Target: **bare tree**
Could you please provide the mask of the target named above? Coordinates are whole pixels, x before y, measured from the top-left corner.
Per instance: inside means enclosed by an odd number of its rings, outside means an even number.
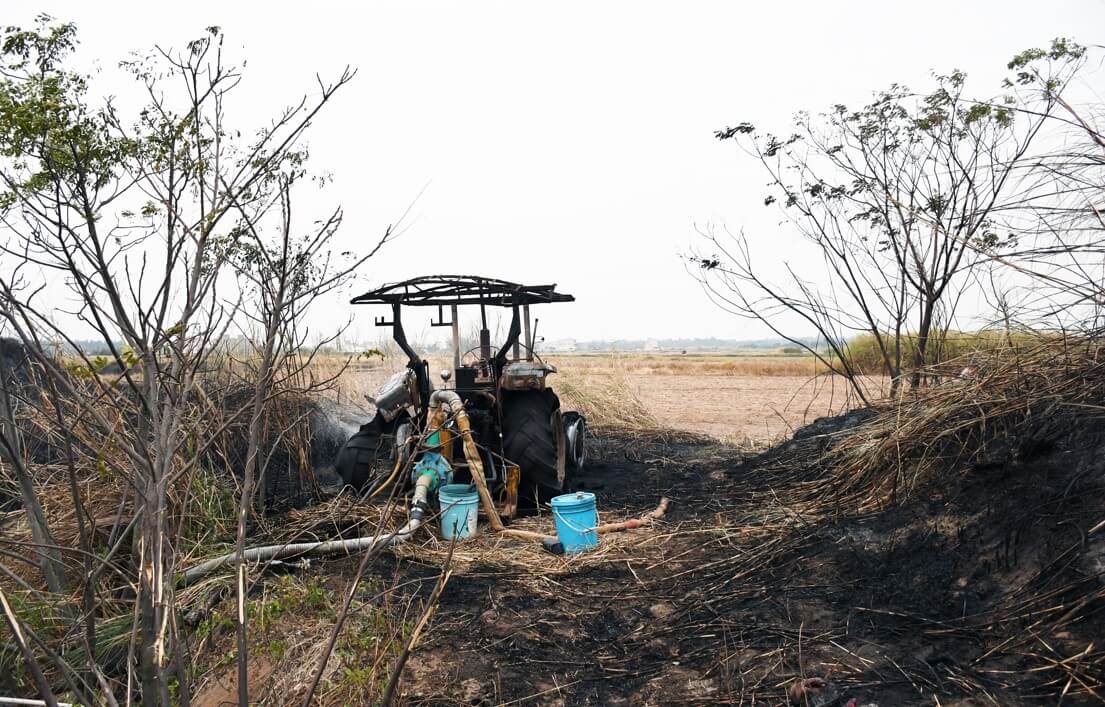
[[[263,499],[266,469],[276,447],[265,448],[263,429],[272,425],[271,402],[281,397],[303,400],[329,384],[333,378],[318,380],[304,375],[321,348],[337,337],[338,333],[308,346],[309,328],[302,325],[311,306],[319,298],[330,294],[347,282],[354,271],[377,252],[392,237],[389,228],[371,250],[355,258],[350,252],[332,252],[333,238],[342,220],[341,209],[334,210],[326,219],[316,222],[304,236],[296,236],[292,205],[293,184],[305,175],[301,169],[281,176],[270,205],[259,210],[240,209],[242,234],[233,247],[233,260],[248,302],[240,313],[258,334],[244,338],[254,342],[251,355],[240,362],[254,388],[248,407],[247,449],[238,508],[235,549],[237,607],[236,619],[239,703],[248,704],[247,569],[243,559],[249,518],[258,490]],[[275,436],[280,438],[305,421],[293,413],[292,419],[278,422]]]
[[[848,339],[859,333],[870,334],[877,347],[884,372],[897,385],[907,372],[912,386],[920,384],[922,368],[939,358],[939,344],[953,323],[972,268],[995,252],[1014,249],[1017,238],[1010,225],[1027,206],[1021,183],[1038,158],[1029,150],[1059,103],[1060,94],[1076,67],[1070,66],[1053,76],[1053,93],[1033,103],[1032,111],[1021,110],[1023,97],[1011,92],[995,100],[975,101],[964,95],[966,76],[959,71],[936,77],[936,89],[920,96],[898,85],[876,95],[874,102],[855,112],[841,105],[817,117],[799,113],[789,138],[760,133],[747,122],[717,132],[719,140],[737,139],[768,173],[772,189],[764,205],[780,204],[789,224],[810,243],[825,268],[819,276],[801,276],[788,266],[789,284],[771,286],[754,270],[747,246],[723,248],[712,230],[706,234],[715,251],[691,257],[707,290],[734,303],[739,314],[765,320],[776,307],[798,314],[827,342],[834,371],[845,374],[864,398],[854,362],[848,363]]]
[[[1065,39],[1055,39],[1048,48],[1031,48],[1016,55],[1007,66],[1013,73],[1005,83],[1036,99],[1022,107],[1025,112],[1039,113],[1038,104],[1057,106],[1047,117],[1052,139],[1021,186],[1027,208],[1017,225],[1018,243],[1013,252],[986,252],[997,265],[1022,276],[1015,316],[1031,324],[1100,332],[1105,312],[1105,189],[1105,140],[1100,129],[1102,115],[1098,96],[1091,95],[1088,102],[1070,98],[1061,77],[1073,66],[1081,68],[1091,56],[1091,50]]]
[[[281,113],[270,125],[246,138],[226,120],[225,100],[242,78],[237,68],[223,61],[221,32],[214,28],[179,52],[159,49],[125,64],[144,91],[146,104],[133,120],[123,116],[110,101],[94,107],[86,77],[66,70],[64,63],[75,42],[75,27],[42,19],[35,30],[9,30],[3,38],[0,89],[0,173],[4,267],[0,277],[0,319],[9,334],[22,341],[44,379],[55,410],[44,400],[25,400],[49,425],[54,439],[66,439],[79,464],[102,467],[126,483],[131,501],[121,500],[109,550],[98,554],[82,582],[96,582],[103,571],[119,572],[114,555],[131,532],[132,562],[126,581],[134,586],[137,620],[133,635],[141,704],[170,704],[170,678],[178,678],[177,702],[188,704],[186,660],[182,656],[175,600],[176,539],[186,497],[178,490],[217,433],[202,417],[197,400],[203,370],[241,310],[235,249],[283,190],[283,175],[303,169],[302,136],[317,113],[353,75],[348,71]],[[108,354],[96,358],[75,342],[77,338],[97,340]],[[292,296],[277,320],[286,323],[299,300]],[[91,636],[96,606],[84,610]],[[118,371],[117,380],[105,374],[108,366]],[[68,352],[64,358],[48,354],[54,349]]]

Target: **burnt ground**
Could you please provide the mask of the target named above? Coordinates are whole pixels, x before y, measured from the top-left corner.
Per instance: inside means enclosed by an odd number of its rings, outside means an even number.
[[[598,550],[568,559],[552,557],[528,543],[483,535],[460,544],[433,620],[404,669],[400,690],[403,705],[488,705],[797,704],[960,705],[1099,704],[1105,693],[1105,530],[1089,531],[1105,519],[1105,431],[1094,418],[1056,420],[1024,440],[998,439],[970,464],[950,464],[944,477],[915,491],[911,498],[874,510],[833,492],[827,448],[850,443],[847,433],[865,418],[863,412],[819,421],[759,456],[708,440],[607,436],[593,444],[588,474],[578,482],[597,494],[603,521],[638,516],[667,495],[673,503],[658,527],[606,536]],[[388,601],[414,623],[440,572],[446,544],[427,536],[375,561],[364,584],[398,588]],[[325,562],[303,577],[320,577],[339,597],[354,572],[356,558]],[[821,700],[827,693],[788,703],[787,687],[810,676],[828,679],[835,702]],[[317,659],[288,656],[278,673],[308,667]],[[351,624],[342,641],[359,641],[376,630]],[[521,527],[552,526],[547,517],[522,519]],[[319,626],[333,625],[330,611]]]
[[[984,463],[954,471],[953,480],[879,512],[862,513],[817,503],[822,452],[835,431],[855,425],[856,415],[818,422],[782,446],[746,460],[737,450],[702,441],[660,443],[614,438],[603,439],[583,485],[596,489],[601,509],[629,517],[652,508],[661,494],[674,499],[664,523],[651,541],[627,546],[605,560],[536,577],[523,566],[470,565],[447,585],[428,636],[407,665],[403,693],[410,704],[787,704],[786,687],[799,677],[821,676],[830,679],[844,703],[853,696],[859,704],[1096,704],[1104,694],[1101,643],[1105,634],[1105,532],[1086,537],[1086,530],[1105,517],[1105,440],[1090,426],[1059,431],[1052,441],[998,452]]]

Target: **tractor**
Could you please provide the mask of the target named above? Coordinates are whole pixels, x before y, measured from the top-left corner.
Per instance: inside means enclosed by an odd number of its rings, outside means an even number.
[[[573,296],[555,291],[555,285],[528,286],[496,279],[470,276],[427,276],[387,285],[353,298],[352,304],[391,305],[391,318],[376,317],[375,326],[390,327],[393,339],[408,359],[405,368],[391,377],[371,399],[376,413],[341,447],[334,466],[346,485],[368,495],[394,472],[424,450],[432,449],[444,455],[458,481],[471,480],[470,466],[455,439],[458,432],[451,418],[438,431],[427,428],[433,388],[429,365],[408,343],[401,316],[405,306],[438,308],[433,327],[452,327],[452,370],[441,370],[439,390],[453,390],[462,402],[488,490],[533,505],[565,491],[570,475],[581,470],[585,461],[586,421],[578,412],[564,412],[547,378],[557,370],[535,352],[536,318],[531,328],[531,305],[575,301]],[[478,345],[462,352],[458,308],[464,306],[479,307]],[[504,341],[493,348],[488,323],[488,307],[508,308],[511,322]]]

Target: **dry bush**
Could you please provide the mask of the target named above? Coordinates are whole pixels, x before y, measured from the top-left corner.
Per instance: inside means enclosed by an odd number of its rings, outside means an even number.
[[[574,409],[586,416],[589,426],[598,431],[623,431],[638,432],[658,429],[660,425],[653,415],[648,411],[628,381],[626,369],[617,358],[610,357],[604,360],[605,365],[592,366],[585,368],[565,367],[554,380],[554,386],[560,397],[563,409]]]
[[[1011,446],[1029,443],[1050,425],[1067,425],[1074,414],[1105,409],[1105,346],[1098,337],[1080,338],[1042,335],[1033,340],[1023,338],[1009,346],[982,350],[928,372],[937,383],[879,404],[872,419],[851,430],[830,452],[837,493],[860,494],[867,506],[880,506],[910,494],[915,488],[971,464],[983,463],[990,454],[1007,452]],[[949,370],[961,370],[960,375],[949,375]]]

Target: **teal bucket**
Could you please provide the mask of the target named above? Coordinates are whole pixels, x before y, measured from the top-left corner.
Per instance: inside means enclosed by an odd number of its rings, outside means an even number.
[[[444,539],[453,539],[454,535],[459,539],[466,538],[476,534],[479,503],[479,495],[474,486],[469,484],[448,484],[441,487],[438,492],[438,497],[441,514],[440,518],[441,534]]]
[[[554,497],[550,502],[559,539],[566,553],[577,553],[598,546],[598,535],[596,531],[598,523],[595,495],[588,492],[578,492]]]

